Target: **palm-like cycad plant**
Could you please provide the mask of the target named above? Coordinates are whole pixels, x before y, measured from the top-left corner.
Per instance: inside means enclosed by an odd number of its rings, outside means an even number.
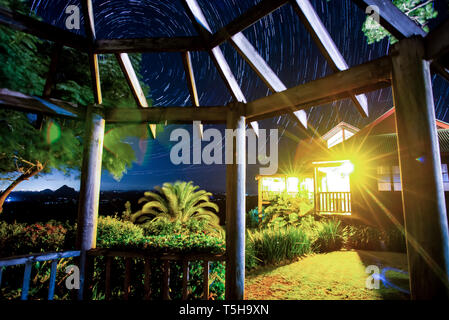
[[[139,200],[139,204],[144,203],[142,209],[131,216],[130,220],[137,224],[144,224],[160,220],[164,220],[173,222],[177,221],[185,223],[192,219],[204,221],[210,231],[220,230],[219,219],[215,212],[218,212],[219,208],[215,203],[210,202],[211,193],[201,190],[197,191],[200,186],[194,186],[192,182],[176,182],[174,183],[164,183],[162,187],[157,187],[155,192],[148,191],[144,193],[145,196]]]

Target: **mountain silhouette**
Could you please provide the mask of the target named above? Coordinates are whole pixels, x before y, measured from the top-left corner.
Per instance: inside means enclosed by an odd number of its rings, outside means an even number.
[[[72,196],[76,194],[77,193],[74,188],[72,188],[66,185],[64,185],[58,189],[54,191],[54,194],[58,196]]]

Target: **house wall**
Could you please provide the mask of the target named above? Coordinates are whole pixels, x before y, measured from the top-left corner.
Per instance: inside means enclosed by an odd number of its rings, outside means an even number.
[[[403,226],[404,223],[401,191],[378,191],[377,166],[386,165],[398,165],[397,158],[374,163],[365,170],[363,177],[351,178],[351,185],[352,219],[356,222],[386,228],[391,227],[398,223]],[[449,156],[443,154],[442,159],[442,163],[449,164]],[[449,208],[449,192],[445,192],[446,204],[446,208]]]

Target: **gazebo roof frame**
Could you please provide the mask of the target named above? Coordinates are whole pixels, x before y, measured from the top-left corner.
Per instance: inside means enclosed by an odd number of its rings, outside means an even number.
[[[226,295],[227,299],[244,299],[244,276],[246,173],[246,142],[244,130],[247,120],[257,132],[257,121],[277,115],[290,114],[302,126],[306,127],[306,108],[350,97],[363,116],[369,115],[365,92],[392,86],[395,102],[401,176],[404,185],[402,190],[412,298],[449,297],[449,291],[449,238],[436,130],[434,124],[435,116],[429,65],[443,77],[449,79],[447,62],[449,51],[449,18],[427,35],[389,0],[353,0],[363,11],[372,6],[379,8],[380,24],[400,40],[389,55],[360,65],[349,67],[308,0],[263,0],[213,35],[196,0],[181,0],[199,36],[187,37],[111,40],[96,39],[92,0],[81,0],[85,20],[86,38],[0,7],[0,23],[56,43],[42,99],[0,88],[0,106],[30,112],[85,120],[86,126],[79,204],[77,246],[81,249],[80,272],[85,275],[85,251],[96,246],[96,218],[98,214],[102,154],[105,123],[149,123],[155,137],[155,124],[163,122],[184,123],[199,121],[206,123],[226,123],[229,129],[238,129],[233,139],[232,163],[227,164],[226,189],[227,204],[226,209]],[[248,27],[287,2],[292,5],[335,73],[288,89],[241,32]],[[182,55],[193,107],[149,107],[126,52],[156,52],[179,51]],[[62,46],[68,46],[88,53],[95,101],[86,108],[51,98],[55,70]],[[208,52],[234,99],[228,106],[216,107],[199,106],[193,70],[190,60],[190,51],[204,50]],[[98,59],[99,53],[114,53],[140,108],[104,110],[102,105]],[[247,102],[219,47],[224,41],[228,41],[247,62],[273,93],[265,97]],[[426,155],[426,161],[417,163],[416,156]],[[83,289],[78,294],[83,298]]]

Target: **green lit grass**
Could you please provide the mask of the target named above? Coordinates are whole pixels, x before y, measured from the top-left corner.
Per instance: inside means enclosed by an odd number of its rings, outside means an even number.
[[[250,300],[258,299],[265,300],[385,300],[408,299],[408,295],[392,288],[387,288],[381,283],[379,290],[369,290],[365,286],[368,275],[365,271],[367,265],[376,265],[382,268],[389,267],[407,271],[407,262],[405,254],[388,252],[360,251],[340,251],[324,254],[320,254],[309,256],[291,264],[275,268],[266,267],[249,273],[246,280],[246,298]],[[401,288],[408,290],[408,277],[404,274],[388,271],[387,275],[390,282]]]

